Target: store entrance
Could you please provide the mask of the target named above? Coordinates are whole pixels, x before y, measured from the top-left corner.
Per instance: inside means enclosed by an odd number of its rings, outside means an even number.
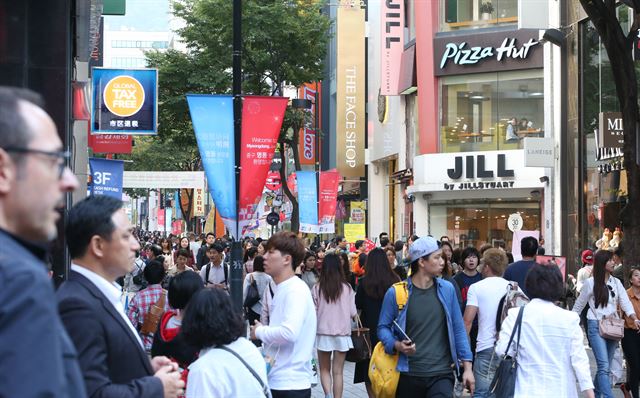
[[[507,227],[507,220],[511,214],[519,213],[523,221],[523,230],[541,230],[541,213],[539,201],[528,198],[524,200],[493,200],[489,201],[467,200],[462,200],[444,203],[433,203],[429,208],[430,233],[437,238],[446,235],[459,247],[473,246],[478,248],[487,243],[495,247],[503,247],[506,251],[511,251],[513,234]]]

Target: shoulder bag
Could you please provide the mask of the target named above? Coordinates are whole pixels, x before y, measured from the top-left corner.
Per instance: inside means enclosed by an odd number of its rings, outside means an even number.
[[[147,335],[151,335],[155,333],[157,329],[160,319],[165,309],[165,302],[167,294],[167,290],[163,289],[160,298],[150,307],[149,311],[145,316],[143,324],[140,330],[141,334]]]
[[[239,355],[235,351],[223,346],[219,346],[215,348],[218,348],[228,352],[235,356],[250,372],[259,383],[262,389],[263,393],[265,397],[270,398],[271,394],[268,385],[264,382],[253,368]]]
[[[250,274],[250,281],[249,285],[247,289],[247,293],[243,304],[244,308],[249,309],[259,302],[261,298],[258,290],[257,283],[254,278],[254,274]]]
[[[496,398],[509,398],[514,396],[517,371],[517,358],[518,354],[522,319],[525,306],[521,306],[517,318],[514,328],[512,332],[502,360],[497,369],[494,377],[490,385],[490,392],[494,394]],[[509,349],[514,339],[517,332],[517,337],[515,353],[513,357],[508,355]]]

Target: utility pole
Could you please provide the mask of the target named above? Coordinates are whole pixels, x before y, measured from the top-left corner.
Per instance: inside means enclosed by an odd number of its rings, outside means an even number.
[[[236,209],[236,232],[235,237],[232,241],[231,251],[230,274],[230,293],[234,307],[238,312],[242,312],[242,247],[239,228],[239,218],[238,216],[240,204],[240,185],[241,129],[242,97],[242,23],[242,0],[233,0],[233,45],[232,60],[234,109],[235,163]]]

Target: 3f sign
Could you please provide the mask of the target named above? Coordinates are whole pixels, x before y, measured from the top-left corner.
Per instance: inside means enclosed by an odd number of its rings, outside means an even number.
[[[106,172],[94,172],[94,183],[98,185],[105,185],[109,180],[110,182],[112,173]]]

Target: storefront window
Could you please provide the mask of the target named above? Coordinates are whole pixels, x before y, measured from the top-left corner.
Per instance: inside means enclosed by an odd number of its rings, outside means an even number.
[[[489,73],[445,77],[441,79],[442,84],[441,107],[441,152],[459,152],[516,149],[521,149],[523,145],[522,139],[526,137],[544,137],[544,95],[543,72],[540,68],[531,70]]]
[[[481,28],[498,25],[513,25],[517,24],[518,18],[518,0],[442,0],[442,10],[443,22],[441,31],[449,31],[461,29],[468,29]]]
[[[581,25],[580,35],[581,51],[581,92],[590,94],[582,96],[582,117],[583,155],[582,174],[584,191],[582,198],[584,211],[582,215],[582,243],[584,247],[591,246],[602,237],[607,228],[612,234],[619,225],[619,213],[626,203],[626,173],[622,171],[610,171],[606,168],[620,161],[622,157],[610,157],[611,151],[598,148],[603,145],[597,142],[597,136],[600,112],[619,112],[620,108],[618,102],[610,63],[606,52],[596,31],[590,21]],[[624,30],[628,29],[629,21],[627,7],[619,7],[617,12]],[[636,66],[636,73],[640,73],[640,67]]]
[[[507,221],[510,215],[519,212],[523,220],[523,230],[532,231],[540,231],[540,206],[538,201],[531,198],[525,201],[491,201],[480,202],[471,200],[450,202],[446,204],[434,204],[429,207],[429,227],[430,234],[437,237],[445,235],[454,241],[455,245],[463,248],[469,246],[479,248],[484,244],[488,243],[496,247],[502,247],[511,252],[513,235],[507,226]]]

